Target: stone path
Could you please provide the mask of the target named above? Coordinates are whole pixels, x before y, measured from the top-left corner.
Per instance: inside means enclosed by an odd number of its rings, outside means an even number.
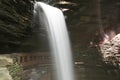
[[[101,58],[99,54],[97,54],[97,52],[93,50],[92,52],[87,51],[89,52],[87,53],[81,53],[79,57],[78,55],[79,59],[80,60],[78,60],[80,64],[78,64],[74,65],[75,71],[75,80],[120,80],[120,74],[119,70],[114,69],[114,67],[108,66],[105,65]],[[54,78],[53,71],[50,67],[49,70],[43,67],[43,69],[39,69],[35,70],[36,69],[31,70],[31,73],[30,71],[29,76],[32,76],[28,79],[31,80],[55,80]]]

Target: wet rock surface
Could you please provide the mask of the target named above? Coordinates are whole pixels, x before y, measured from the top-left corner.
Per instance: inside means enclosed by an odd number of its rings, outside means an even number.
[[[45,66],[46,67],[36,67],[29,69],[28,69],[24,71],[25,77],[24,75],[24,80],[46,80],[46,78],[47,78],[51,79],[50,78],[50,68]],[[48,80],[49,79],[47,79],[47,80]],[[49,77],[48,77],[48,76],[49,76]]]

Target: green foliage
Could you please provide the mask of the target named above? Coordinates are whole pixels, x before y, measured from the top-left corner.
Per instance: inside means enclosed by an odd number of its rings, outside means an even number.
[[[8,67],[9,72],[13,79],[14,80],[22,80],[23,76],[23,69],[21,65],[19,63],[15,62],[11,65],[9,66]]]

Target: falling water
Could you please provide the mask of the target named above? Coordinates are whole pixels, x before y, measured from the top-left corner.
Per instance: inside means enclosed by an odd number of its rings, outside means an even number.
[[[52,56],[54,57],[55,67],[56,68],[57,80],[74,80],[73,71],[72,59],[71,52],[68,35],[66,27],[66,25],[63,14],[59,9],[48,5],[40,2],[36,2],[34,6],[34,14],[35,18],[34,16],[36,22],[39,23],[40,26],[42,26],[46,27],[48,33],[50,44]]]

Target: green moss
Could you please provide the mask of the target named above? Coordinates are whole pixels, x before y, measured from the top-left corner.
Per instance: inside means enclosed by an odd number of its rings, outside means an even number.
[[[13,79],[14,80],[22,80],[23,76],[23,69],[21,65],[19,63],[15,62],[11,65],[9,66],[8,67],[9,72]]]

